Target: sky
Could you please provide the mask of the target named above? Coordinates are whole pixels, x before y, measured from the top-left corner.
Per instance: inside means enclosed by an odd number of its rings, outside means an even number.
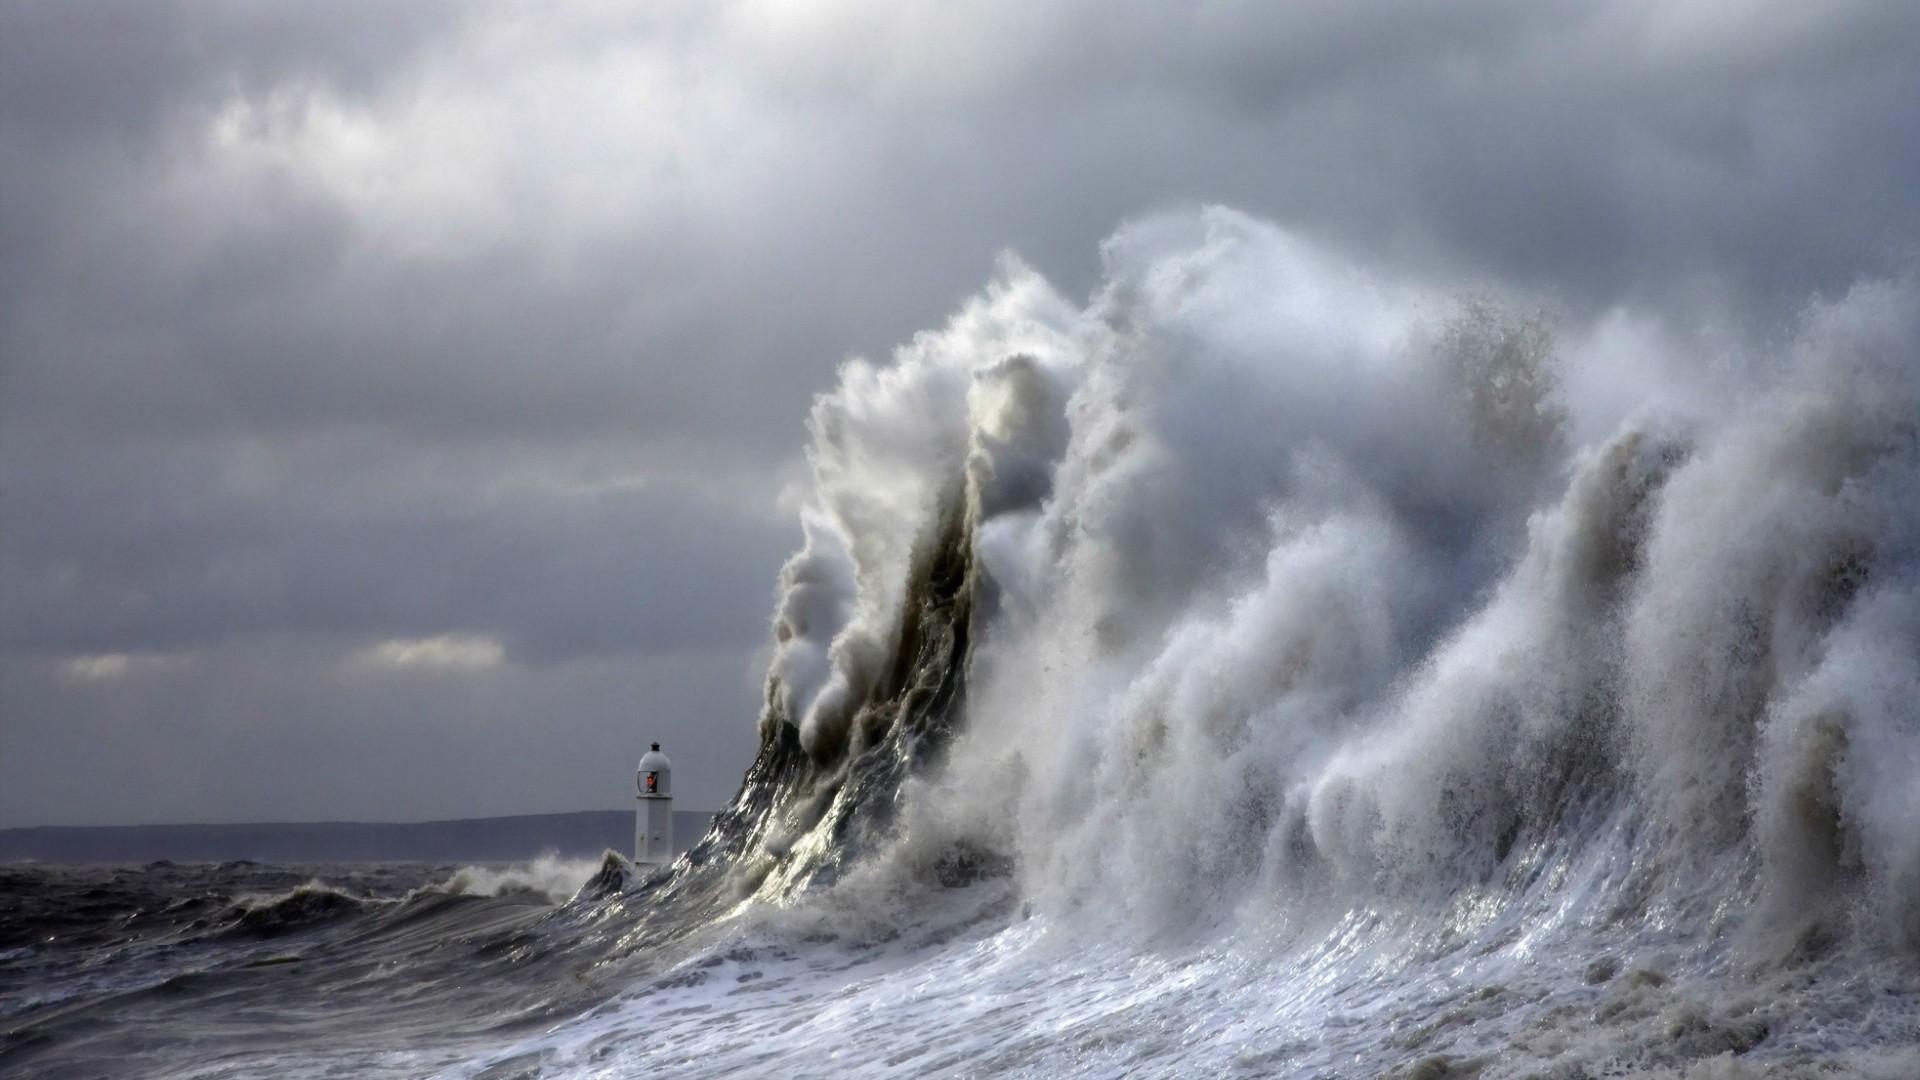
[[[1012,250],[1073,297],[1098,283],[1101,240],[1141,214],[1218,202],[1268,219],[1365,264],[1456,288],[1518,291],[1576,319],[1629,309],[1683,327],[1719,320],[1761,340],[1861,279],[1910,273],[1920,227],[1920,4],[1657,0],[1401,2],[921,3],[896,0],[252,4],[218,0],[0,4],[0,826],[254,820],[402,820],[625,807],[644,744],[665,743],[685,809],[723,805],[752,755],[778,566],[798,544],[807,409],[849,355],[880,356],[955,310]]]

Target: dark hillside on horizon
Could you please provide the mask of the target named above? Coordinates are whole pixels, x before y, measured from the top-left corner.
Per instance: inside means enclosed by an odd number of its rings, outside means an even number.
[[[156,861],[211,862],[245,859],[263,862],[488,862],[528,860],[544,854],[597,859],[607,848],[631,855],[635,815],[630,811],[588,811],[583,812],[407,823],[336,822],[109,826],[48,826],[0,830],[0,863],[30,860],[51,863],[115,863]],[[702,811],[674,812],[675,851],[685,851],[700,839],[713,815]]]

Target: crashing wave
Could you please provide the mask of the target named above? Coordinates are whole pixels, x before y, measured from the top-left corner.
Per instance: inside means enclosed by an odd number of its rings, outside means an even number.
[[[608,851],[600,861],[565,859],[551,853],[542,855],[530,862],[498,866],[463,866],[437,887],[447,894],[498,897],[521,896],[541,899],[551,903],[561,903],[585,890],[595,895],[608,891],[602,886],[610,872],[619,875],[621,885],[630,866],[618,853]]]
[[[921,334],[884,367],[855,359],[814,409],[804,547],[782,570],[759,754],[739,795],[669,889],[724,883],[723,896],[790,896],[864,874],[926,884],[1008,874],[1028,903],[1110,912],[1149,930],[1216,918],[1492,890],[1629,834],[1635,856],[1610,887],[1623,919],[1662,905],[1701,913],[1739,896],[1763,903],[1759,924],[1829,916],[1909,943],[1920,938],[1920,802],[1909,776],[1920,755],[1920,420],[1915,296],[1909,283],[1868,284],[1806,311],[1785,354],[1707,366],[1667,336],[1618,315],[1572,333],[1505,300],[1457,297],[1368,275],[1279,230],[1225,210],[1140,222],[1106,244],[1104,285],[1079,308],[1015,260],[942,330]]]

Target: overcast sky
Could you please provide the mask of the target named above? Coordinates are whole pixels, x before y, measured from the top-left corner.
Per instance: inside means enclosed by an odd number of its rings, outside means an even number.
[[[1579,319],[1625,305],[1682,324],[1710,311],[1763,338],[1815,295],[1912,268],[1920,216],[1920,5],[1906,2],[1094,2],[196,3],[19,1],[0,5],[0,825],[334,818],[399,819],[624,807],[645,741],[666,742],[686,809],[719,807],[750,758],[775,572],[794,544],[805,410],[847,354],[878,355],[952,311],[1012,248],[1073,296],[1096,284],[1099,242],[1128,218],[1179,204],[1222,202],[1268,218],[1372,265],[1456,285],[1520,289]]]

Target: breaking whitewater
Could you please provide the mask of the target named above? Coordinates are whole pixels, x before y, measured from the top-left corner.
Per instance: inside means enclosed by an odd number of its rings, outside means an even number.
[[[212,868],[168,869],[178,887],[98,870],[86,888],[149,891],[148,905],[93,945],[9,943],[0,1070],[191,1075],[708,1076],[1897,1077],[1920,1076],[1920,298],[1911,282],[1867,282],[1750,334],[1707,312],[1691,325],[1627,310],[1555,321],[1530,299],[1371,275],[1264,223],[1211,209],[1135,223],[1106,243],[1104,283],[1082,307],[1012,260],[982,296],[880,365],[851,361],[813,411],[804,547],[782,570],[758,759],[705,840],[671,869],[641,874],[613,855],[579,891],[348,870],[266,896],[236,897]]]

